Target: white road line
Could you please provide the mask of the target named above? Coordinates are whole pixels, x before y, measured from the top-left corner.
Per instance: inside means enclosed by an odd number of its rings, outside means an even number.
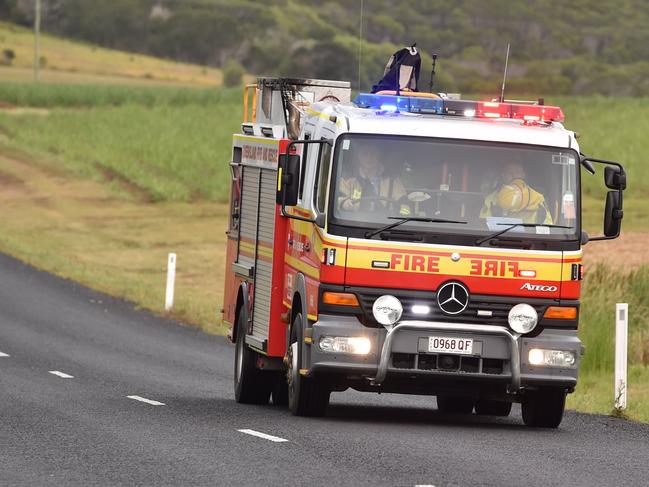
[[[165,405],[164,403],[153,400],[147,399],[140,396],[134,395],[130,395],[132,396],[127,396],[127,398],[146,403],[152,405],[156,406],[160,406]]]
[[[49,371],[49,373],[57,376],[61,378],[68,379],[74,378],[73,376],[59,371],[53,370],[54,371]]]
[[[270,435],[250,429],[238,429],[239,432],[250,435],[265,439],[274,442],[288,442],[289,440],[282,438]]]
[[[0,352],[0,357],[10,357],[10,355],[2,352]]]

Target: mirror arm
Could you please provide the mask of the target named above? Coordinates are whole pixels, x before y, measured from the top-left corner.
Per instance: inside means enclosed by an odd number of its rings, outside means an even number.
[[[615,239],[619,237],[619,232],[618,235],[614,236],[603,236],[589,237],[589,242],[591,241],[595,241],[610,240]]]
[[[580,162],[581,164],[586,170],[588,172],[593,176],[596,172],[594,167],[588,159],[584,158],[582,158]]]

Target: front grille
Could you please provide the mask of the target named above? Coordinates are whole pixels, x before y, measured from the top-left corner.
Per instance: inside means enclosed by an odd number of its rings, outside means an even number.
[[[502,375],[505,369],[505,360],[499,359],[492,359],[477,357],[446,354],[424,354],[392,353],[392,367],[398,369],[431,371],[477,373],[478,374]]]
[[[400,300],[403,306],[403,314],[401,320],[419,320],[449,322],[457,322],[477,324],[488,324],[508,326],[508,313],[513,306],[521,302],[521,298],[508,298],[493,296],[472,295],[467,307],[462,313],[455,315],[446,315],[438,307],[435,292],[384,290],[368,288],[359,289],[355,290],[367,321],[376,324],[373,317],[372,308],[375,300],[383,294],[392,294]],[[539,316],[543,316],[547,303],[534,303],[533,299],[524,300],[535,308]],[[430,311],[427,315],[416,314],[412,312],[413,305],[422,305],[430,307]],[[479,316],[477,311],[491,312],[491,316]]]

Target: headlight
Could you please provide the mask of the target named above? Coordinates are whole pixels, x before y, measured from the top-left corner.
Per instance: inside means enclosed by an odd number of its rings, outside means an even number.
[[[346,353],[362,355],[367,355],[370,351],[371,347],[371,343],[369,339],[365,337],[346,337],[324,336],[320,338],[319,345],[320,349],[325,352],[342,353]]]
[[[395,297],[391,295],[384,295],[375,300],[373,307],[373,315],[377,322],[385,326],[390,326],[397,322],[401,317],[403,309],[399,300]]]
[[[511,328],[516,332],[522,334],[529,333],[534,329],[538,322],[538,315],[535,309],[529,305],[524,303],[520,303],[511,308],[508,317],[508,321]]]
[[[537,366],[562,367],[571,367],[575,364],[576,360],[575,352],[571,351],[536,349],[537,348],[529,350],[528,359],[530,365]]]

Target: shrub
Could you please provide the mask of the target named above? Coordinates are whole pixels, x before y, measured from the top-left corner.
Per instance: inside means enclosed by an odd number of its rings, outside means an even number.
[[[16,56],[14,51],[11,49],[4,49],[2,52],[2,57],[0,60],[0,64],[5,65],[11,65]]]
[[[243,66],[237,61],[232,59],[227,61],[223,69],[223,79],[225,86],[229,87],[240,86],[242,82],[242,78],[245,73]]]

